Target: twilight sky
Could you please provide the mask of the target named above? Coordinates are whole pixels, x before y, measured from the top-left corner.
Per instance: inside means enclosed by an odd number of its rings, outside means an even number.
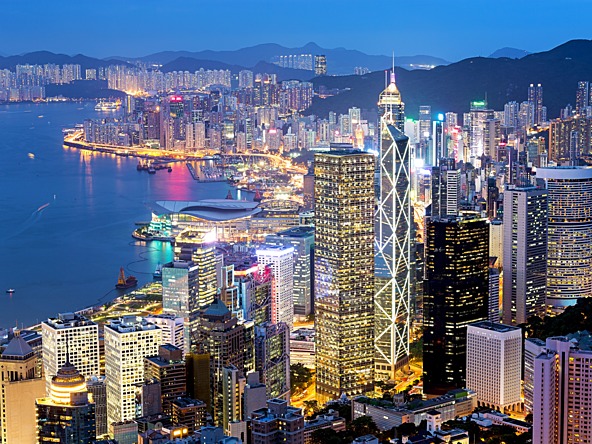
[[[105,57],[114,55],[139,56],[165,50],[237,49],[242,47],[271,42],[294,48],[313,41],[325,48],[344,47],[372,54],[390,54],[393,48],[398,55],[429,54],[453,61],[476,55],[488,55],[497,49],[508,46],[535,52],[549,49],[571,39],[592,37],[589,19],[592,15],[592,0],[363,0],[98,0],[0,0],[0,55],[17,54],[38,50],[47,50],[69,54],[82,53],[90,56]]]

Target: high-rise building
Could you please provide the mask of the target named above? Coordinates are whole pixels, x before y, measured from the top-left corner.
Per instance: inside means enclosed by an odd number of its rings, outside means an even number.
[[[535,125],[540,125],[544,121],[543,104],[543,88],[540,83],[535,86],[534,84],[530,84],[528,91],[528,101],[534,109],[533,121],[531,122]]]
[[[542,353],[534,359],[533,430],[533,443],[558,444],[584,443],[592,442],[592,385],[590,377],[590,370],[592,366],[592,352],[585,350],[581,350],[571,341],[566,337],[551,337],[546,339],[546,353]]]
[[[260,265],[265,265],[270,266],[272,273],[271,321],[275,323],[284,322],[292,331],[294,319],[294,255],[294,247],[282,246],[264,246],[256,250],[257,260]]]
[[[87,382],[87,387],[91,400],[95,406],[95,418],[96,436],[100,437],[108,433],[107,415],[107,400],[105,376],[99,377],[91,377]]]
[[[404,125],[404,105],[397,87],[393,70],[390,83],[379,97],[380,126],[379,181],[378,207],[375,216],[375,373],[378,379],[394,379],[395,371],[407,362],[409,353],[409,344],[411,260],[411,231],[412,217],[410,199],[410,173],[411,151],[408,137],[403,133]]]
[[[170,344],[182,350],[185,350],[184,333],[184,318],[175,316],[174,314],[163,314],[145,316],[146,321],[158,326],[162,332],[162,344]]]
[[[230,436],[231,432],[231,424],[242,421],[243,417],[242,410],[242,402],[244,391],[246,384],[246,379],[241,371],[233,365],[228,365],[223,367],[222,372],[222,421],[220,425]]]
[[[255,368],[259,375],[259,380],[266,385],[266,398],[281,398],[290,400],[290,333],[285,323],[273,324],[269,323],[265,323],[255,327]]]
[[[53,376],[48,397],[37,399],[35,404],[37,420],[37,443],[91,443],[96,439],[95,405],[90,399],[84,376],[70,363],[66,362],[58,371],[57,375]]]
[[[253,72],[249,70],[241,70],[238,75],[239,87],[240,88],[252,88],[253,86],[253,78],[254,80]]]
[[[254,361],[252,336],[250,337],[254,328],[252,321],[246,323],[240,322],[228,309],[222,301],[217,299],[203,311],[199,318],[198,348],[196,353],[208,356],[209,364],[209,380],[207,385],[210,392],[209,398],[212,402],[208,406],[217,425],[222,424],[223,418],[223,367],[233,365],[243,374],[254,368]],[[203,380],[204,374],[197,376]]]
[[[569,305],[574,305],[579,297],[592,297],[592,167],[556,167],[554,168],[538,168],[536,172],[537,180],[541,179],[548,192],[547,283],[546,302],[553,310],[560,310]]]
[[[314,58],[315,75],[318,76],[322,76],[327,74],[327,65],[326,56],[324,55],[315,55]]]
[[[304,444],[304,418],[301,409],[289,406],[287,401],[282,399],[271,399],[267,401],[267,407],[254,411],[251,415],[251,444],[275,444],[279,442],[287,444]]]
[[[56,375],[59,369],[65,364],[67,359],[87,379],[91,377],[100,375],[99,344],[98,325],[81,315],[70,313],[60,313],[57,318],[50,318],[42,323],[43,363],[47,389],[49,389],[52,377]]]
[[[147,322],[143,318],[132,316],[125,316],[117,320],[113,320],[104,327],[105,355],[105,369],[107,390],[108,424],[130,420],[136,417],[136,388],[144,382],[144,358],[158,355],[158,348],[161,344],[162,338],[161,330],[156,326]]]
[[[36,425],[35,400],[45,395],[45,380],[36,376],[37,358],[28,343],[17,334],[8,344],[0,356],[0,443],[31,443],[36,442]]]
[[[146,357],[144,361],[144,378],[146,382],[157,381],[160,385],[160,392],[162,412],[170,416],[171,413],[171,402],[175,399],[186,395],[186,368],[182,350],[170,344],[167,343],[159,347],[157,356]]]
[[[435,218],[427,221],[425,251],[424,327],[423,337],[424,341],[424,392],[428,394],[442,394],[452,389],[463,387],[465,383],[466,349],[466,327],[471,323],[487,320],[488,315],[489,269],[489,251],[488,238],[489,228],[486,220],[465,215],[460,217]]]
[[[488,306],[488,320],[491,322],[500,323],[500,270],[495,266],[490,266],[489,271],[489,283]]]
[[[590,104],[590,89],[588,81],[579,81],[576,94],[576,113],[585,115],[586,109]]]
[[[461,193],[461,171],[455,167],[454,159],[453,158],[440,159],[439,166],[433,167],[431,176],[432,180],[431,189],[432,196],[431,215],[435,217],[438,216],[457,215],[460,207]]]
[[[478,158],[484,154],[485,150],[485,129],[487,121],[494,118],[494,111],[490,109],[487,109],[487,102],[483,101],[471,101],[470,115],[469,138],[470,157]],[[470,158],[465,160],[470,161]]]
[[[546,345],[545,341],[535,338],[526,338],[524,342],[524,372],[523,379],[524,401],[524,406],[527,413],[533,413],[534,405],[534,386],[535,382],[534,375],[534,362],[537,357],[546,351]]]
[[[520,328],[487,321],[473,323],[467,327],[466,376],[466,388],[476,392],[479,405],[502,411],[519,411],[521,403],[522,332]]]
[[[373,216],[375,199],[374,184],[375,160],[373,155],[355,151],[336,151],[315,154],[315,263],[314,267],[316,346],[316,380],[317,400],[324,401],[337,398],[343,394],[350,396],[373,391],[374,371],[374,250],[373,246],[374,234]]]
[[[519,187],[509,186],[504,193],[504,242],[505,250],[503,256],[504,279],[503,304],[503,323],[510,325],[518,325],[526,322],[529,317],[534,315],[543,316],[545,311],[545,298],[547,274],[547,227],[548,191],[544,189],[538,189],[534,187]]]
[[[276,245],[282,245],[294,248],[293,272],[293,293],[294,315],[297,317],[305,317],[311,314],[312,310],[312,304],[313,284],[312,286],[313,266],[314,227],[306,226],[299,226],[267,236],[266,243]],[[270,399],[277,396],[269,396]]]

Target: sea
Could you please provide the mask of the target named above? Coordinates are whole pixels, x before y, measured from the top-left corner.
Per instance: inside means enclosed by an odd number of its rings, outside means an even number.
[[[114,288],[120,268],[137,277],[140,285],[149,282],[158,263],[164,263],[172,259],[172,249],[169,243],[136,241],[131,236],[136,222],[150,221],[152,202],[160,200],[194,200],[225,197],[230,189],[236,199],[236,190],[225,183],[201,183],[194,180],[184,163],[175,163],[172,173],[162,169],[154,175],[136,169],[138,159],[89,152],[63,147],[62,128],[71,128],[89,118],[105,117],[110,114],[94,111],[94,102],[60,102],[58,103],[0,105],[0,328],[29,327],[60,313],[78,310],[109,301],[122,293]],[[10,295],[7,289],[15,289]]]

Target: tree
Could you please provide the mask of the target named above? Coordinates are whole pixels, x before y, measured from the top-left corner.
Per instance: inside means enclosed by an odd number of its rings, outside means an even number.
[[[416,435],[418,431],[416,426],[414,422],[410,422],[408,423],[404,423],[397,427],[396,429],[397,433],[397,437],[408,436],[412,436]]]
[[[344,444],[343,440],[336,431],[330,428],[322,428],[324,429],[319,429],[312,432],[311,437],[311,444]]]
[[[292,394],[303,390],[310,385],[313,375],[313,371],[300,363],[295,363],[290,366],[290,378]]]
[[[318,414],[320,410],[317,400],[305,400],[303,403],[303,408],[305,416],[312,416]]]
[[[370,434],[374,435],[378,435],[379,431],[377,426],[373,419],[369,416],[362,416],[357,418],[350,422],[348,426],[348,430],[350,430],[353,436],[357,437]]]

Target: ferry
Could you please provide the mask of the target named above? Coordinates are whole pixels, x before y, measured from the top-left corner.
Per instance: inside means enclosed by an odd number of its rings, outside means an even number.
[[[9,288],[11,289],[7,289],[6,292],[7,294],[12,295],[15,291],[15,289],[13,288]]]
[[[95,107],[95,111],[114,111],[118,109],[121,105],[121,103],[119,102],[109,102],[101,101],[97,103]]]
[[[154,280],[159,281],[163,280],[162,279],[162,264],[159,262],[153,274],[153,276]]]

